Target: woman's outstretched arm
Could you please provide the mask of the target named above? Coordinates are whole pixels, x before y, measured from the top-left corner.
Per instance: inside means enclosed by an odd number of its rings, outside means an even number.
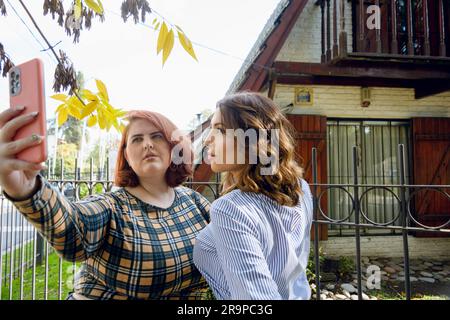
[[[4,196],[10,200],[19,211],[47,240],[60,256],[69,261],[82,261],[86,259],[100,248],[108,231],[112,214],[112,207],[108,198],[102,195],[97,196],[93,196],[85,200],[77,202],[71,202],[64,196],[44,178],[39,175],[36,177],[38,187],[36,193],[26,200],[15,200],[3,191]]]

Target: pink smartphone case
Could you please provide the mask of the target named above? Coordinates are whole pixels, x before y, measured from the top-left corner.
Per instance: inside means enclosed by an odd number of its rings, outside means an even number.
[[[46,113],[44,86],[44,79],[43,64],[40,59],[34,59],[14,67],[9,71],[10,81],[9,80],[10,90],[10,107],[13,108],[17,106],[25,106],[25,110],[21,114],[27,114],[36,111],[40,112],[35,120],[18,130],[14,138],[16,140],[29,137],[33,134],[41,135],[45,138],[42,143],[24,150],[17,154],[15,158],[34,163],[40,163],[46,161],[47,157]],[[20,91],[14,94],[11,91],[11,73],[14,71],[19,74],[20,82]]]

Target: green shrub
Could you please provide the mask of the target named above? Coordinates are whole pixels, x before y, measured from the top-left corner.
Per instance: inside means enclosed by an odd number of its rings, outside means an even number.
[[[345,278],[350,276],[353,271],[354,273],[355,269],[355,264],[352,258],[342,256],[339,260],[338,272],[340,276],[340,278]]]
[[[315,247],[311,246],[310,251],[306,273],[308,281],[311,284],[315,283],[316,278],[315,265],[315,259],[314,248]],[[319,268],[321,268],[325,259],[322,248],[320,246],[319,248]],[[314,293],[315,292],[315,288],[313,288]]]

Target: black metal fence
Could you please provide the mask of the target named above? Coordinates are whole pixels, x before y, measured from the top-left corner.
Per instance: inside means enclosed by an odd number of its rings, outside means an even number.
[[[319,251],[320,225],[346,225],[355,229],[356,266],[358,298],[363,299],[361,263],[361,228],[373,228],[395,230],[401,230],[402,234],[406,300],[411,300],[410,261],[408,238],[408,232],[424,232],[450,234],[450,214],[447,221],[437,226],[428,226],[418,221],[414,208],[414,198],[420,190],[435,190],[445,197],[449,204],[447,208],[450,212],[450,185],[406,185],[405,180],[406,175],[405,168],[405,162],[404,145],[398,144],[398,154],[400,174],[400,184],[394,185],[360,184],[358,180],[358,172],[357,168],[358,158],[357,148],[353,146],[353,184],[319,184],[317,173],[317,148],[312,148],[312,170],[313,176],[311,186],[313,196],[314,210],[313,228],[315,236],[314,241],[315,274],[316,286],[316,299],[320,300],[320,255]],[[399,210],[391,221],[379,223],[368,218],[361,209],[361,204],[368,192],[377,188],[388,191],[395,195],[392,189],[400,189],[399,196],[395,196],[399,203]],[[330,219],[320,205],[320,201],[324,194],[334,188],[342,189],[350,198],[351,204],[351,210],[346,217],[338,220]],[[351,215],[354,215],[354,222],[349,222]],[[401,221],[399,225],[395,225],[397,220]],[[319,187],[323,190],[318,192]]]
[[[355,229],[356,266],[358,297],[362,300],[361,239],[361,228],[393,229],[402,231],[406,299],[411,299],[410,264],[408,233],[414,231],[450,234],[450,220],[438,226],[427,226],[418,220],[414,211],[414,198],[420,190],[436,190],[450,203],[450,185],[409,185],[405,184],[404,145],[399,145],[398,154],[400,173],[400,184],[396,185],[359,184],[357,170],[354,164],[353,184],[320,184],[317,177],[317,150],[312,148],[312,169],[313,177],[310,185],[313,196],[314,210],[313,224],[314,236],[313,248],[315,264],[316,299],[320,299],[321,286],[320,281],[321,265],[319,259],[320,225],[344,225]],[[72,288],[76,271],[79,265],[63,261],[36,232],[2,195],[0,195],[0,299],[63,299]],[[87,173],[82,174],[76,168],[71,179],[67,179],[67,174],[61,171],[58,176],[51,176],[49,172],[45,173],[48,180],[60,190],[71,200],[76,201],[88,195],[110,191],[114,188],[110,177],[108,164],[105,171],[97,176],[105,179],[96,179],[92,165]],[[369,192],[377,188],[393,193],[399,204],[399,210],[391,221],[381,223],[372,220],[363,212],[361,204]],[[351,204],[347,217],[332,220],[327,214],[332,208],[320,208],[321,199],[332,189],[341,189],[349,197]],[[201,192],[211,201],[216,199],[220,192],[220,176],[216,174],[211,181],[199,182],[188,181],[185,185]],[[353,164],[358,163],[356,146],[353,150]]]

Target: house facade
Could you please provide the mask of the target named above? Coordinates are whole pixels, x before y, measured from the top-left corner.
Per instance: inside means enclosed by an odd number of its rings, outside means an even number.
[[[277,103],[297,130],[297,151],[301,158],[306,180],[312,183],[312,147],[317,148],[317,166],[318,182],[322,184],[352,184],[353,178],[352,150],[355,145],[358,153],[357,171],[360,184],[399,185],[400,179],[398,144],[404,145],[405,157],[406,185],[450,185],[450,2],[443,0],[382,0],[365,1],[329,0],[282,0],[270,18],[230,88],[229,93],[247,90],[258,91],[268,95]],[[450,188],[442,188],[443,192],[431,190],[416,193],[411,207],[416,220],[428,226],[439,226],[450,220],[450,199],[445,193],[450,194]],[[360,206],[367,218],[381,224],[393,221],[393,225],[400,225],[399,213],[398,188],[387,190],[376,188],[366,192]],[[363,255],[402,256],[402,239],[397,230],[361,229]],[[341,225],[320,225],[319,239],[327,255],[354,255],[354,228]],[[450,239],[443,234],[412,232],[410,244],[412,256],[449,256]],[[352,210],[350,198],[341,188],[324,189],[318,186],[318,193],[324,192],[319,204],[325,215],[334,220],[345,219]],[[195,180],[204,181],[212,175],[208,166],[201,163],[196,169]],[[354,215],[346,221],[354,222]]]

